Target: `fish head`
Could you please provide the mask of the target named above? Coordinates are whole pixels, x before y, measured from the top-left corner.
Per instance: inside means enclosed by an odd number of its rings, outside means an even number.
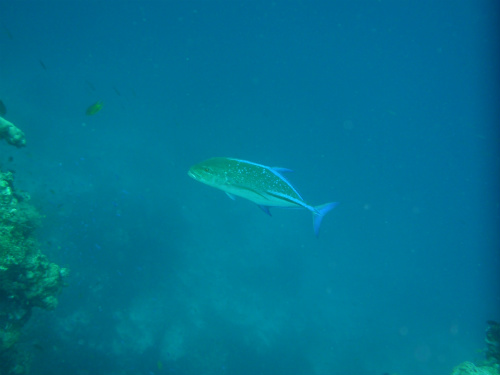
[[[197,181],[201,182],[207,185],[219,188],[227,183],[227,158],[211,158],[195,165],[190,168],[188,172],[188,175]]]

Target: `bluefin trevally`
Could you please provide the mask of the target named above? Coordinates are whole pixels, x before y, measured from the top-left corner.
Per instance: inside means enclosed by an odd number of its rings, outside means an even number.
[[[318,236],[320,226],[324,215],[337,206],[338,202],[333,202],[315,206],[308,204],[286,178],[281,173],[292,171],[286,168],[270,167],[243,160],[225,157],[216,157],[204,161],[193,166],[189,169],[188,175],[198,181],[223,191],[232,199],[237,196],[247,199],[255,203],[270,215],[269,207],[304,208],[312,212],[315,236]]]

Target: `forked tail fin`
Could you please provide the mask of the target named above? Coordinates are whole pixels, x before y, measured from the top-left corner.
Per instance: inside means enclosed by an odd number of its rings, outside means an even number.
[[[314,207],[314,211],[312,211],[313,217],[313,222],[314,232],[316,236],[317,238],[319,234],[319,231],[323,217],[330,211],[337,206],[339,202],[331,202]]]

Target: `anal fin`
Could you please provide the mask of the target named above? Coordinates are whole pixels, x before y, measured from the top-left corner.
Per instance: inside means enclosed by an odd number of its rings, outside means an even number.
[[[269,206],[259,205],[258,206],[259,208],[267,214],[267,215],[272,216],[269,209]]]

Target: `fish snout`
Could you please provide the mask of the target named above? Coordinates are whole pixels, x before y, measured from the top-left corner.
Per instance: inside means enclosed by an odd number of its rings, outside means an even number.
[[[198,175],[193,171],[190,169],[188,172],[188,176],[189,176],[194,179],[197,180],[199,180],[199,175]]]

